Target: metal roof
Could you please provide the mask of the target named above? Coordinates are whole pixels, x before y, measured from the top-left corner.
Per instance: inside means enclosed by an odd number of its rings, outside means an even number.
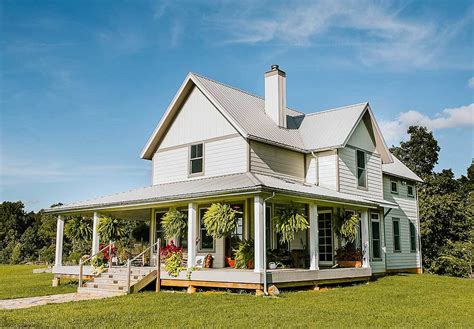
[[[397,158],[392,154],[393,161],[392,163],[382,164],[382,172],[390,175],[408,179],[418,182],[423,182],[423,180],[412,171]]]
[[[190,200],[198,198],[226,195],[237,193],[246,193],[266,191],[296,195],[309,198],[351,204],[355,204],[372,207],[376,207],[379,203],[359,196],[337,192],[326,188],[271,176],[246,172],[238,174],[227,175],[162,184],[141,188],[83,201],[46,209],[45,212],[58,214],[70,212],[91,211],[95,209],[100,209],[129,207],[168,201]]]

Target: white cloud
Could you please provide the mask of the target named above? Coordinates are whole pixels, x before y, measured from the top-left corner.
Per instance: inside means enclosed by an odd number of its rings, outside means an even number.
[[[468,80],[468,84],[469,88],[470,88],[474,89],[474,77],[472,77]]]
[[[226,42],[251,44],[268,43],[296,46],[309,46],[346,47],[348,54],[352,52],[361,63],[369,65],[383,63],[407,63],[414,66],[421,66],[434,62],[435,57],[447,44],[472,18],[472,12],[468,12],[465,18],[449,24],[442,24],[436,20],[420,19],[416,20],[408,18],[403,12],[404,7],[396,7],[389,2],[330,0],[308,2],[290,2],[286,5],[264,2],[261,6],[244,2],[243,8],[234,10],[231,15],[225,10],[206,18],[220,31],[224,31]]]
[[[380,121],[380,127],[385,138],[389,145],[392,144],[397,143],[406,137],[407,128],[412,125],[417,125],[424,126],[431,130],[447,129],[461,127],[474,127],[474,103],[456,108],[450,108],[444,109],[441,113],[437,113],[433,119],[425,114],[413,110],[400,113],[396,120],[388,121]]]

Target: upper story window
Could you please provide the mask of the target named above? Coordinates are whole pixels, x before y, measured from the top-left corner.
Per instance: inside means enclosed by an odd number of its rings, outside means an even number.
[[[359,187],[367,188],[367,182],[366,161],[366,157],[365,152],[364,152],[360,150],[356,150],[357,173],[358,188]]]
[[[396,181],[391,181],[391,193],[394,194],[398,194],[398,182]]]
[[[190,158],[189,173],[190,175],[203,173],[203,159],[204,161],[203,152],[203,144],[202,143],[198,144],[191,145],[190,149],[189,160]]]
[[[414,197],[414,189],[413,185],[407,185],[407,196],[410,197]]]

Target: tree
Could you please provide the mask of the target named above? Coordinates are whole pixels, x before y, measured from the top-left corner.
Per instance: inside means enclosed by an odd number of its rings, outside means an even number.
[[[401,142],[399,147],[393,146],[390,150],[393,154],[420,177],[424,178],[431,174],[435,165],[437,164],[439,155],[440,148],[437,141],[433,136],[432,132],[429,132],[426,127],[416,126],[410,126],[407,131],[410,137],[408,141]]]

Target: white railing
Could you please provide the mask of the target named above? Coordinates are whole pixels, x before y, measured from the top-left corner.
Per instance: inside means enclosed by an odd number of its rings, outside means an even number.
[[[108,248],[109,250],[109,268],[111,268],[112,264],[112,254],[111,256],[112,247],[114,244],[111,240],[108,245],[105,246],[96,253],[89,257],[84,260],[81,257],[79,264],[79,287],[83,287],[83,267],[85,263],[89,261]]]
[[[132,262],[140,258],[141,258],[143,267],[145,264],[145,253],[149,251],[152,247],[158,246],[157,248],[156,261],[157,278],[156,291],[160,291],[160,252],[159,247],[161,243],[161,239],[157,239],[155,243],[144,250],[139,254],[131,259],[129,258],[126,265],[127,269],[127,292],[130,293],[131,281],[131,268]]]

